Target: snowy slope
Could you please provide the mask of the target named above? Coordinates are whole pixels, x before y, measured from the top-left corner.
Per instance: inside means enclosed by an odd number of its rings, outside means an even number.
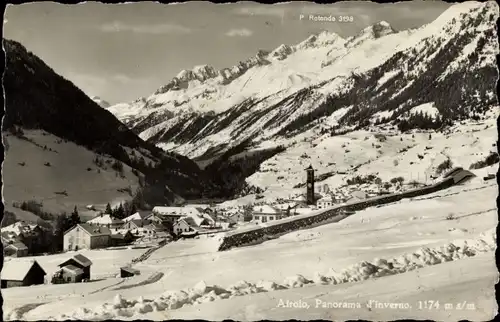
[[[135,267],[141,271],[141,276],[128,279],[119,286],[105,288],[101,285],[59,285],[30,287],[27,293],[14,288],[3,290],[5,316],[14,318],[18,308],[31,303],[45,303],[25,313],[22,319],[39,319],[53,317],[64,319],[69,316],[81,319],[129,318],[147,318],[151,308],[146,302],[154,299],[162,314],[173,312],[185,303],[197,302],[195,294],[199,291],[204,296],[198,301],[232,301],[232,308],[217,312],[205,311],[209,314],[226,314],[236,320],[238,311],[243,309],[237,297],[250,293],[269,291],[264,294],[279,300],[280,296],[318,295],[328,290],[346,290],[346,296],[364,287],[363,296],[381,301],[418,300],[418,295],[436,295],[435,300],[448,301],[450,294],[456,295],[456,301],[474,300],[465,296],[458,284],[467,280],[470,289],[492,288],[496,274],[493,258],[496,246],[494,233],[497,222],[495,203],[497,192],[496,184],[486,184],[479,182],[451,188],[429,196],[399,202],[379,208],[366,209],[340,222],[289,234],[263,244],[217,253],[218,238],[184,240],[169,244],[153,253],[147,260]],[[425,286],[440,281],[444,289],[416,288],[412,294],[407,287],[394,287],[390,293],[376,293],[377,286],[394,280],[408,285],[417,284]],[[483,279],[476,280],[471,275],[463,280],[453,275],[470,266],[466,258],[482,255],[476,259],[482,261]],[[481,305],[476,314],[489,314],[494,307],[491,296],[482,300],[476,298],[476,305]],[[230,296],[229,300],[215,296],[201,281],[209,285],[219,285]],[[193,319],[196,313],[188,305],[176,315],[185,319]],[[371,265],[382,267],[388,262],[394,262],[394,268],[386,268],[375,275]],[[78,298],[64,297],[65,291],[82,293]],[[308,280],[313,281],[311,288],[295,289]],[[413,317],[414,311],[401,311],[402,317]],[[131,306],[124,301],[143,301]],[[453,287],[457,287],[457,293],[445,292]],[[425,266],[434,266],[432,276]],[[447,221],[448,214],[453,214],[456,219]],[[262,314],[276,314],[265,312],[269,307],[264,305]],[[187,294],[183,295],[176,290],[185,290]],[[330,285],[320,289],[323,282]],[[54,291],[60,298],[50,296]],[[281,292],[282,287],[290,289]],[[286,315],[285,311],[276,311]],[[117,298],[118,293],[123,299]]]
[[[445,104],[442,91],[425,95],[421,91],[422,83],[440,82],[446,87],[460,72],[478,73],[479,77],[490,77],[496,80],[496,68],[491,58],[499,49],[495,39],[495,19],[498,15],[498,6],[493,3],[468,2],[452,6],[433,22],[418,29],[396,32],[387,22],[380,22],[361,31],[357,36],[345,39],[333,33],[323,32],[293,46],[282,45],[270,52],[261,51],[254,57],[233,67],[217,71],[210,66],[197,66],[191,71],[184,71],[150,97],[128,104],[119,104],[109,109],[143,138],[160,144],[165,149],[174,150],[191,157],[198,157],[206,153],[209,147],[240,141],[250,137],[255,141],[281,138],[286,134],[295,135],[294,131],[302,132],[306,128],[326,121],[316,116],[329,116],[340,108],[352,105],[356,96],[357,106],[342,119],[342,124],[362,121],[365,115],[400,108],[402,112],[433,100],[444,117],[453,117]],[[486,88],[466,89],[465,96],[490,97],[494,92],[493,85]],[[305,115],[316,121],[300,120],[301,128],[294,124]],[[482,99],[484,105],[494,104],[497,100],[492,97],[488,100]],[[435,63],[444,66],[433,73]],[[474,48],[478,52],[477,57],[469,55]],[[428,101],[419,103],[420,95]],[[467,102],[469,108],[474,109],[473,102]],[[324,107],[332,104],[341,106]]]

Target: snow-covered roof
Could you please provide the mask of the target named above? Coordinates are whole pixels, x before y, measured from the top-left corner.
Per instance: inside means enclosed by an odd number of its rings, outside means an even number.
[[[121,224],[124,222],[123,221],[108,214],[103,214],[105,215],[100,215],[88,221],[87,223],[95,224],[100,225],[117,224]]]
[[[289,203],[280,204],[273,206],[276,208],[282,210],[287,210],[289,208],[293,208],[297,206],[297,203],[293,202],[289,202]]]
[[[264,205],[260,206],[257,206],[253,207],[253,211],[257,213],[264,214],[276,214],[280,213],[280,210],[268,205]]]
[[[45,276],[46,273],[41,267],[35,260],[17,259],[13,259],[9,261],[5,261],[2,269],[0,275],[2,280],[21,281],[25,278],[28,273],[33,266],[34,265],[38,265],[42,270]]]
[[[59,267],[68,266],[66,265],[65,265],[68,261],[73,260],[79,264],[84,267],[88,267],[92,265],[92,261],[86,257],[80,254],[78,254],[58,265]]]
[[[75,275],[79,275],[84,273],[82,269],[77,267],[73,265],[69,265],[62,267],[62,269],[67,271]]]
[[[17,222],[12,224],[8,226],[4,227],[1,228],[1,232],[10,232],[15,233],[17,236],[21,233],[25,233],[33,231],[38,225],[34,224],[29,224],[23,221],[19,221]]]
[[[147,212],[139,211],[123,219],[123,222],[127,222],[133,220],[142,220],[146,218],[151,213]]]
[[[315,210],[313,210],[309,208],[295,208],[293,212],[293,213],[300,214],[306,214],[311,213]]]
[[[333,200],[332,196],[330,195],[328,195],[323,197],[319,200],[317,201],[326,202],[332,202]]]
[[[74,228],[79,227],[86,231],[86,232],[92,236],[110,235],[111,233],[110,229],[109,228],[98,225],[94,225],[87,223],[80,223],[72,228],[65,232],[65,234],[73,230]]]
[[[192,214],[197,214],[201,215],[203,213],[202,208],[192,207],[168,207],[158,206],[153,208],[153,212],[162,215],[171,215],[180,216]]]

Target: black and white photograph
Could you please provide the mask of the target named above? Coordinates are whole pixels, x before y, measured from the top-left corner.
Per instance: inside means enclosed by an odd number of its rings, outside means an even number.
[[[0,271],[4,321],[204,320],[211,321],[355,320],[386,321],[405,319],[445,321],[491,321],[499,312],[494,288],[500,277],[495,263],[499,157],[497,120],[500,106],[497,93],[499,42],[497,31],[499,5],[494,1],[451,2],[415,0],[395,2],[346,1],[323,4],[301,1],[266,4],[246,1],[220,4],[200,1],[180,3],[140,2],[106,3],[90,1],[72,4],[43,1],[7,4],[4,12],[2,44],[5,62],[2,81],[5,112],[2,119],[2,200],[4,208],[0,231],[4,263]]]

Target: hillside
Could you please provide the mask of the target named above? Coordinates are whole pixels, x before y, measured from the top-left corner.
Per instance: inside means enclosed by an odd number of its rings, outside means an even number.
[[[214,187],[195,163],[187,158],[174,153],[167,153],[151,144],[145,142],[128,129],[109,112],[101,107],[70,82],[57,74],[41,60],[17,42],[5,39],[6,67],[3,80],[6,110],[3,125],[5,144],[9,145],[4,166],[4,194],[6,204],[38,199],[51,200],[44,203],[45,211],[71,211],[75,205],[80,206],[112,202],[118,199],[130,199],[141,184],[147,204],[167,204],[183,198],[200,198],[204,192]]]
[[[314,303],[316,298],[328,301],[360,302],[363,306],[369,300],[412,303],[413,310],[362,310],[360,314],[370,320],[385,320],[393,312],[399,319],[430,316],[437,321],[451,319],[490,320],[497,308],[492,291],[499,276],[493,262],[496,243],[495,227],[498,223],[495,201],[498,191],[496,184],[478,181],[455,187],[416,199],[396,202],[380,208],[367,208],[339,222],[291,233],[258,245],[218,252],[218,236],[183,240],[168,244],[155,252],[145,261],[133,267],[141,271],[141,275],[125,279],[112,278],[90,283],[32,286],[29,293],[20,288],[3,289],[5,320],[76,319],[164,319],[173,317],[186,320],[201,317],[212,320],[232,319],[237,320],[283,319],[300,317],[304,320],[317,318],[332,319],[329,313],[337,312],[338,308],[302,310],[276,307],[279,299],[301,300]],[[466,300],[477,305],[475,311],[441,310],[419,311],[416,302],[428,297],[434,301],[460,303]],[[91,269],[98,275],[117,272],[114,266],[104,260],[115,255],[103,256],[107,251],[88,251],[89,258],[96,263]],[[60,255],[53,255],[41,262],[49,272]],[[353,316],[351,311],[338,311],[340,317]],[[451,213],[455,216],[453,220],[446,219]]]
[[[480,123],[495,116],[498,105],[495,89],[498,73],[494,57],[499,52],[496,34],[496,21],[498,17],[498,5],[493,2],[467,2],[452,6],[434,21],[417,29],[397,31],[384,21],[363,29],[358,35],[345,39],[334,33],[326,32],[311,36],[297,45],[282,45],[271,51],[260,50],[257,55],[232,67],[217,71],[212,66],[204,65],[181,71],[173,80],[149,97],[109,107],[110,111],[142,138],[166,150],[176,152],[194,159],[212,173],[221,173],[230,168],[234,174],[231,185],[235,192],[253,191],[244,189],[250,184],[265,189],[269,184],[260,184],[253,179],[269,171],[280,172],[285,163],[294,177],[293,164],[288,163],[291,157],[301,156],[306,145],[309,153],[322,156],[331,145],[328,141],[338,141],[338,145],[348,144],[339,135],[351,133],[358,138],[368,136],[363,131],[403,133],[422,130],[440,133],[463,121]],[[352,157],[349,166],[355,169],[373,158],[386,155],[384,150],[371,149],[369,140],[361,158]],[[344,162],[337,146],[323,162],[333,165]],[[406,143],[393,143],[403,148],[415,143],[404,134],[400,139]],[[279,182],[282,173],[267,181],[282,186]],[[322,168],[320,172],[333,172],[335,168],[324,169],[320,164],[313,164]],[[479,151],[487,154],[489,149]],[[351,151],[357,151],[353,144]]]

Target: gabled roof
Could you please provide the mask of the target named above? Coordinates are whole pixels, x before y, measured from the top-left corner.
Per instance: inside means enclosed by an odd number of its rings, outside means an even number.
[[[140,275],[140,271],[136,269],[129,267],[121,267],[120,269],[124,271],[126,271],[130,273],[138,275],[139,273]]]
[[[119,224],[123,223],[123,221],[108,214],[102,214],[104,215],[99,215],[96,217],[86,222],[88,223],[102,225],[115,224]]]
[[[162,207],[158,206],[153,208],[153,212],[159,214],[159,215],[170,216],[183,216],[196,215],[201,216],[203,213],[203,209],[201,208],[189,206],[187,207]]]
[[[131,221],[134,220],[142,220],[151,215],[151,212],[149,211],[138,211],[122,220],[125,222]]]
[[[68,261],[73,260],[79,264],[84,267],[88,267],[92,265],[92,261],[86,257],[80,254],[78,254],[76,255],[62,263],[58,265],[60,267],[65,266],[67,265],[65,265]]]
[[[124,224],[125,225],[130,222],[130,223],[134,225],[138,228],[142,228],[141,227],[146,225],[150,223],[149,221],[142,220],[138,220],[134,219],[129,221]]]
[[[63,267],[62,268],[62,269],[67,271],[72,274],[77,275],[83,274],[85,272],[82,269],[77,267],[73,265],[67,265]]]
[[[12,259],[5,262],[0,274],[1,280],[22,281],[26,276],[33,266],[36,265],[40,268],[44,276],[47,273],[43,269],[35,260],[17,259]]]
[[[189,226],[195,228],[193,227],[198,227],[197,223],[195,221],[192,217],[185,217],[180,220],[182,220],[186,222]]]
[[[256,206],[253,208],[253,212],[261,214],[278,214],[282,212],[274,207],[267,205],[263,205],[261,206]]]
[[[110,235],[111,233],[110,229],[106,227],[101,226],[97,225],[93,225],[86,223],[80,223],[66,231],[65,234],[71,231],[77,227],[81,228],[91,236],[95,236]]]

